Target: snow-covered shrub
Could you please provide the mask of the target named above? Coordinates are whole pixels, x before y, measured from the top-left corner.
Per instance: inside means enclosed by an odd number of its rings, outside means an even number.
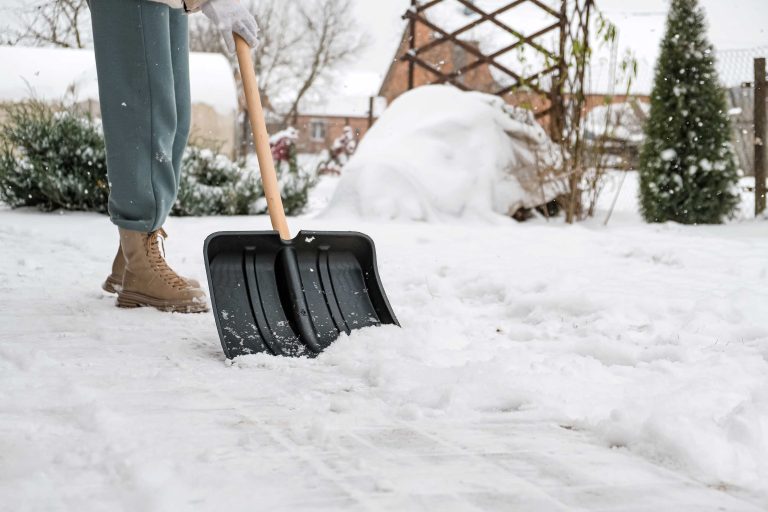
[[[107,212],[109,190],[104,139],[98,122],[83,114],[73,105],[51,105],[32,100],[7,107],[7,119],[0,132],[0,199],[11,207],[36,206],[47,211],[58,209]],[[235,162],[210,150],[189,146],[184,154],[178,198],[172,210],[172,215],[183,216],[261,214],[267,211],[257,168]],[[282,194],[287,214],[299,213],[306,204],[314,179],[298,167],[294,135],[290,133],[276,140],[287,139],[274,148]]]
[[[58,209],[106,212],[109,188],[106,171],[106,156],[103,138],[98,123],[71,105],[50,106],[36,99],[5,107],[7,118],[0,131],[0,198],[11,207],[34,206],[47,211]]]
[[[291,127],[272,136],[270,140],[270,144],[277,174],[285,211],[289,215],[299,214],[305,207],[308,201],[309,192],[316,182],[313,175],[298,165],[298,153],[296,143],[298,139],[298,132],[295,128]],[[266,211],[266,206],[264,202],[262,211]]]
[[[351,126],[345,126],[342,135],[335,139],[330,149],[323,152],[322,160],[318,167],[317,175],[340,175],[343,168],[349,161],[351,157],[356,151],[358,142],[354,132]]]
[[[730,123],[727,113],[725,94],[718,82],[718,75],[715,67],[713,47],[706,38],[706,23],[704,13],[695,0],[673,0],[670,10],[657,68],[651,103],[651,113],[646,129],[647,138],[640,156],[640,194],[642,214],[648,222],[674,221],[686,224],[717,223],[732,215],[740,200],[735,189],[738,176],[730,140]]]
[[[258,213],[257,201],[264,195],[257,175],[252,170],[208,149],[204,149],[194,146],[188,146],[183,158],[181,180],[177,199],[171,214],[178,216],[243,215]]]
[[[397,98],[367,134],[346,166],[337,190],[329,206],[328,215],[357,215],[376,218],[430,221],[460,217],[493,218],[503,215],[513,215],[522,208],[534,208],[548,203],[567,190],[567,183],[555,173],[562,161],[562,151],[551,140],[529,111],[507,105],[500,97],[474,92],[463,92],[451,86],[434,85],[416,88]]]

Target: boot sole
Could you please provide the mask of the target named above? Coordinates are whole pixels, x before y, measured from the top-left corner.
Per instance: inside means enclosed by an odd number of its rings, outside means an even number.
[[[102,285],[102,289],[106,292],[112,294],[117,294],[122,288],[122,282],[118,281],[111,276],[110,275]]]
[[[192,302],[182,303],[166,301],[146,296],[138,293],[122,291],[118,293],[117,306],[121,308],[128,308],[151,307],[164,312],[185,313],[203,313],[210,310],[206,302]]]
[[[122,281],[114,278],[110,275],[101,286],[104,291],[111,294],[118,294],[122,289]],[[184,278],[192,288],[200,288],[200,284],[196,280]]]

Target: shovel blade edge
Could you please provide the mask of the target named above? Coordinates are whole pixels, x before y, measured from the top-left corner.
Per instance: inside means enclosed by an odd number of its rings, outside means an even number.
[[[275,231],[256,232],[221,232],[210,235],[205,241],[204,256],[212,306],[222,347],[227,358],[259,353],[294,357],[303,356],[313,357],[333,343],[340,335],[356,329],[384,324],[399,325],[382,286],[377,267],[375,247],[371,238],[361,233],[343,232],[301,231],[293,240],[283,241]]]

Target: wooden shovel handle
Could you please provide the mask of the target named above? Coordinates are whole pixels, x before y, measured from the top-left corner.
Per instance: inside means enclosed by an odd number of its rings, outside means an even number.
[[[278,232],[282,240],[290,240],[291,236],[287,222],[280,192],[272,154],[269,142],[269,135],[267,129],[256,76],[252,60],[250,48],[246,41],[234,33],[237,55],[250,123],[252,128],[256,153],[259,164],[268,210],[273,228]]]

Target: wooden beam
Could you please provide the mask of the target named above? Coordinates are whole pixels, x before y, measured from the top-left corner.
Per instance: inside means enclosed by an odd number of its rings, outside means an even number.
[[[557,62],[559,67],[557,76],[550,89],[550,99],[552,107],[552,114],[549,120],[549,134],[553,141],[558,143],[562,142],[566,122],[565,87],[569,72],[565,57],[567,49],[568,18],[567,9],[567,0],[561,0],[561,8],[558,56]]]
[[[536,5],[547,12],[553,16],[557,18],[560,18],[560,13],[559,13],[547,5],[538,0],[528,0],[532,3]]]
[[[513,29],[506,24],[493,17],[488,20],[504,30],[514,35],[520,39],[526,38],[523,34]],[[482,16],[486,14],[483,10],[478,7],[469,0],[455,0],[457,1],[469,9]],[[537,49],[537,50],[554,58],[548,50],[542,46],[535,43],[528,43],[533,47]]]
[[[370,95],[369,99],[368,122],[368,128],[372,127],[374,123],[375,109],[375,97]]]
[[[416,22],[414,18],[409,21],[409,30],[410,34],[409,39],[409,52],[413,55],[416,44]],[[415,87],[415,62],[410,59],[408,70],[408,89],[411,90]],[[417,0],[411,0],[411,10],[418,7]]]
[[[756,215],[760,215],[766,210],[766,142],[765,140],[767,132],[766,120],[766,58],[755,58],[754,63],[755,82],[754,101],[754,149],[755,153],[754,160],[755,190],[755,211]]]
[[[529,0],[517,0],[490,13],[483,15],[478,19],[467,25],[453,32],[447,37],[442,37],[434,40],[417,50],[419,53],[424,52],[451,40],[485,22],[507,11]]]
[[[534,112],[534,117],[535,119],[539,119],[546,116],[550,114],[553,110],[552,106],[551,106],[546,109],[538,112]]]
[[[431,1],[421,5],[415,5],[415,11],[419,13],[423,12],[438,4],[443,2],[445,0],[431,0]]]
[[[453,39],[454,43],[479,59],[500,70],[520,81],[521,77],[517,73],[495,61],[490,59],[477,49],[470,44],[458,39]],[[422,23],[432,30],[445,36],[450,36],[447,32],[429,21],[429,20],[415,13],[409,12],[408,16],[415,18],[417,21]]]
[[[553,65],[530,76],[523,78],[520,84],[508,86],[494,94],[503,95],[513,91],[516,88],[522,85],[525,85],[538,94],[546,96],[546,92],[537,84],[533,83],[534,81],[539,79],[543,76],[552,73],[558,69],[558,65]]]
[[[460,89],[465,91],[469,91],[469,88],[459,82],[449,79],[449,77],[441,71],[419,57],[412,54],[407,54],[403,57],[414,62],[434,75],[438,78],[438,82],[431,82],[431,84],[448,82]]]

